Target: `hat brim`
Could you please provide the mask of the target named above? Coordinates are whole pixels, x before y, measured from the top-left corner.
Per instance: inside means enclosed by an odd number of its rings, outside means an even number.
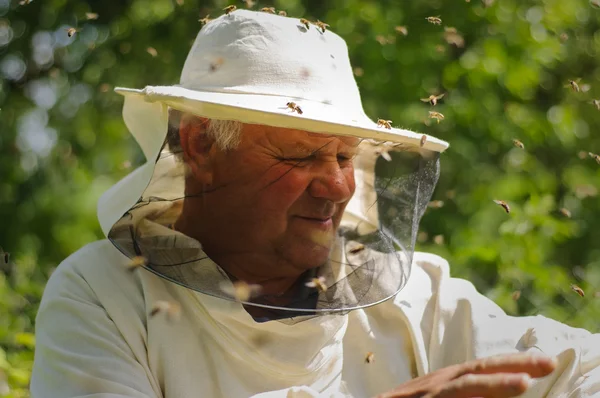
[[[172,108],[207,118],[238,121],[251,124],[260,124],[335,135],[352,136],[383,141],[387,141],[412,146],[421,147],[426,150],[442,152],[450,146],[447,142],[425,134],[427,139],[422,142],[423,134],[397,128],[388,129],[377,124],[364,115],[353,115],[349,112],[321,102],[309,101],[281,96],[232,92],[213,92],[193,90],[177,86],[148,86],[143,89],[115,88],[115,92],[124,96],[142,96],[147,102],[161,102]],[[285,105],[292,100],[304,111],[300,115]]]

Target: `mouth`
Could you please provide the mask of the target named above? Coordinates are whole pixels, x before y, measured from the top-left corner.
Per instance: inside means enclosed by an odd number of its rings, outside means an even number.
[[[299,219],[307,222],[310,223],[315,226],[324,229],[328,229],[332,227],[333,225],[333,221],[332,217],[311,217],[295,216]]]

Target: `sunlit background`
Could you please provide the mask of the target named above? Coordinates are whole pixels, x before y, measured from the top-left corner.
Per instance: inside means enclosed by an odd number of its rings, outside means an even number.
[[[450,260],[453,275],[467,278],[511,315],[543,315],[596,332],[600,331],[600,159],[592,156],[599,153],[600,91],[600,5],[594,0],[461,0],[451,1],[284,0],[252,5],[253,10],[271,6],[292,16],[324,21],[347,41],[366,111],[374,119],[391,119],[396,126],[434,135],[451,142],[451,147],[442,157],[442,175],[432,203],[422,223],[418,249],[440,254]],[[136,87],[177,83],[184,60],[205,16],[216,17],[231,3],[246,9],[243,1],[139,0],[32,0],[0,0],[0,247],[0,396],[26,397],[34,345],[34,317],[47,279],[59,262],[86,243],[102,238],[95,212],[96,201],[107,188],[143,162],[142,154],[128,133],[121,118],[122,98],[112,92],[115,86]],[[445,92],[435,107],[421,99]],[[509,214],[493,200],[503,200],[510,206]],[[432,110],[445,116],[439,123],[429,115]]]

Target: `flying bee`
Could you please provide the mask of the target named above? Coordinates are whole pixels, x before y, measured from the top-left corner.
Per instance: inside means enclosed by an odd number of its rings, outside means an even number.
[[[570,86],[572,90],[576,92],[580,92],[581,90],[581,89],[578,83],[579,83],[580,79],[576,79],[578,80],[568,80],[568,85],[564,87],[568,87]]]
[[[442,119],[443,121],[445,117],[442,113],[433,111],[429,111],[429,118],[436,119],[438,124]]]
[[[314,24],[322,30],[322,33],[325,33],[326,30],[330,25],[326,23],[319,20],[317,20]]]
[[[519,299],[521,296],[521,291],[519,290],[517,290],[513,292],[511,296],[514,301],[520,300]]]
[[[179,303],[175,302],[171,302],[162,300],[157,300],[153,305],[149,315],[153,317],[160,313],[165,313],[169,321],[175,321],[179,320],[181,313],[181,307]]]
[[[130,271],[133,271],[148,264],[148,259],[142,256],[135,256],[126,264],[126,268]]]
[[[298,21],[300,21],[300,23],[304,25],[307,30],[310,28],[310,21],[306,20],[308,19],[302,18]]]
[[[391,126],[392,120],[390,120],[378,119],[377,124],[378,127],[386,127],[384,128],[389,129],[393,128]]]
[[[243,281],[235,281],[230,286],[229,282],[223,282],[220,286],[221,290],[225,293],[234,298],[235,300],[244,302],[248,301],[252,298],[257,296],[262,290],[262,286],[254,284],[249,284]]]
[[[444,206],[444,201],[440,200],[436,200],[429,202],[428,207],[436,209],[441,208]]]
[[[494,202],[495,203],[503,208],[508,215],[510,212],[510,208],[507,202],[502,200],[493,200]]]
[[[374,362],[375,357],[373,352],[367,352],[365,359],[365,363],[369,364]]]
[[[253,0],[243,0],[243,1],[246,5],[247,8],[251,8],[257,3]]]
[[[227,16],[228,15],[232,12],[236,10],[238,8],[234,5],[230,5],[224,8],[223,9],[223,10]]]
[[[210,16],[211,15],[206,15],[206,17],[199,19],[199,23],[200,21],[202,25],[204,25],[211,21]]]
[[[422,135],[422,136],[420,140],[420,147],[422,148],[425,144],[427,140],[427,136],[426,135]]]
[[[280,10],[278,13],[278,15],[283,16],[287,16],[287,12],[283,10]]]
[[[438,245],[443,245],[445,240],[443,235],[435,235],[433,239],[434,243]]]
[[[5,264],[7,265],[9,262],[10,253],[6,252],[0,246],[0,261]]]
[[[564,208],[562,208],[559,210],[562,215],[568,218],[571,218],[571,213],[568,209]]]
[[[293,114],[294,111],[298,113],[299,114],[303,114],[303,112],[301,108],[294,102],[287,102],[286,104],[287,108],[291,109]]]
[[[433,17],[435,16],[430,16],[425,18],[428,22],[433,24],[436,25],[441,25],[442,21],[440,17],[439,16]]]
[[[86,19],[89,20],[94,20],[98,19],[99,15],[100,14],[95,13],[87,12],[89,13],[85,13]]]
[[[317,278],[313,278],[308,282],[304,285],[310,288],[316,288],[318,291],[323,293],[327,291],[327,287],[325,277],[321,276]]]
[[[590,5],[595,8],[600,8],[600,0],[590,0]]]
[[[513,139],[512,141],[514,146],[520,148],[520,149],[524,149],[525,148],[523,143],[519,140],[517,139]]]
[[[32,0],[22,0],[18,3],[21,5],[27,5],[32,3],[34,1]]]
[[[407,37],[408,31],[406,27],[406,26],[397,26],[394,28],[396,32],[401,34]]]
[[[598,164],[600,164],[600,155],[590,152],[588,152],[588,155],[594,159],[595,159]]]
[[[359,253],[365,249],[365,247],[363,244],[359,243],[353,247],[349,250],[349,253],[354,255]]]
[[[585,296],[585,291],[584,293],[583,289],[578,286],[574,284],[572,284],[570,288],[580,296],[583,297]]]
[[[596,109],[600,111],[600,100],[598,99],[593,99],[590,103],[594,105],[596,108]]]
[[[74,36],[77,33],[81,31],[81,29],[71,27],[66,29],[68,37],[70,38]]]
[[[429,97],[419,99],[423,102],[427,102],[434,106],[437,104],[438,100],[444,97],[445,93],[442,93],[442,94],[435,96],[437,95],[430,95]]]
[[[156,49],[152,47],[148,47],[146,50],[152,57],[156,57],[158,54],[157,50]]]
[[[260,11],[269,13],[274,14],[276,13],[275,8],[273,7],[262,7]]]

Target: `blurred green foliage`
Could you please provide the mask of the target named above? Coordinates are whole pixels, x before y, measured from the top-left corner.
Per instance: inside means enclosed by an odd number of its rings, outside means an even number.
[[[541,314],[596,332],[600,331],[600,230],[595,224],[600,218],[600,166],[587,153],[600,153],[600,138],[594,128],[600,121],[600,112],[591,101],[600,97],[600,11],[594,0],[484,0],[458,1],[276,0],[271,3],[260,2],[252,8],[274,6],[291,16],[323,20],[347,40],[366,111],[373,118],[392,119],[394,125],[437,136],[452,143],[442,158],[442,173],[434,199],[445,202],[441,208],[429,208],[423,220],[417,249],[439,253],[450,261],[454,275],[472,280],[480,290],[513,315]],[[136,87],[177,83],[184,60],[205,15],[218,16],[229,3],[244,7],[241,1],[141,0],[86,1],[82,0],[0,0],[0,246],[11,254],[9,264],[2,264],[0,276],[0,396],[26,397],[32,360],[34,318],[47,277],[61,260],[85,244],[102,237],[95,215],[95,204],[101,193],[143,161],[141,152],[130,137],[121,119],[122,98],[111,91],[116,86]],[[440,93],[447,93],[434,108],[419,99]],[[446,115],[439,124],[427,116],[431,109]],[[512,209],[509,215],[492,200],[506,200]],[[570,288],[575,283],[587,293],[583,298]],[[440,16],[441,26],[426,21],[428,16]],[[68,27],[82,29],[68,38]],[[513,145],[513,138],[522,141],[524,150]]]

